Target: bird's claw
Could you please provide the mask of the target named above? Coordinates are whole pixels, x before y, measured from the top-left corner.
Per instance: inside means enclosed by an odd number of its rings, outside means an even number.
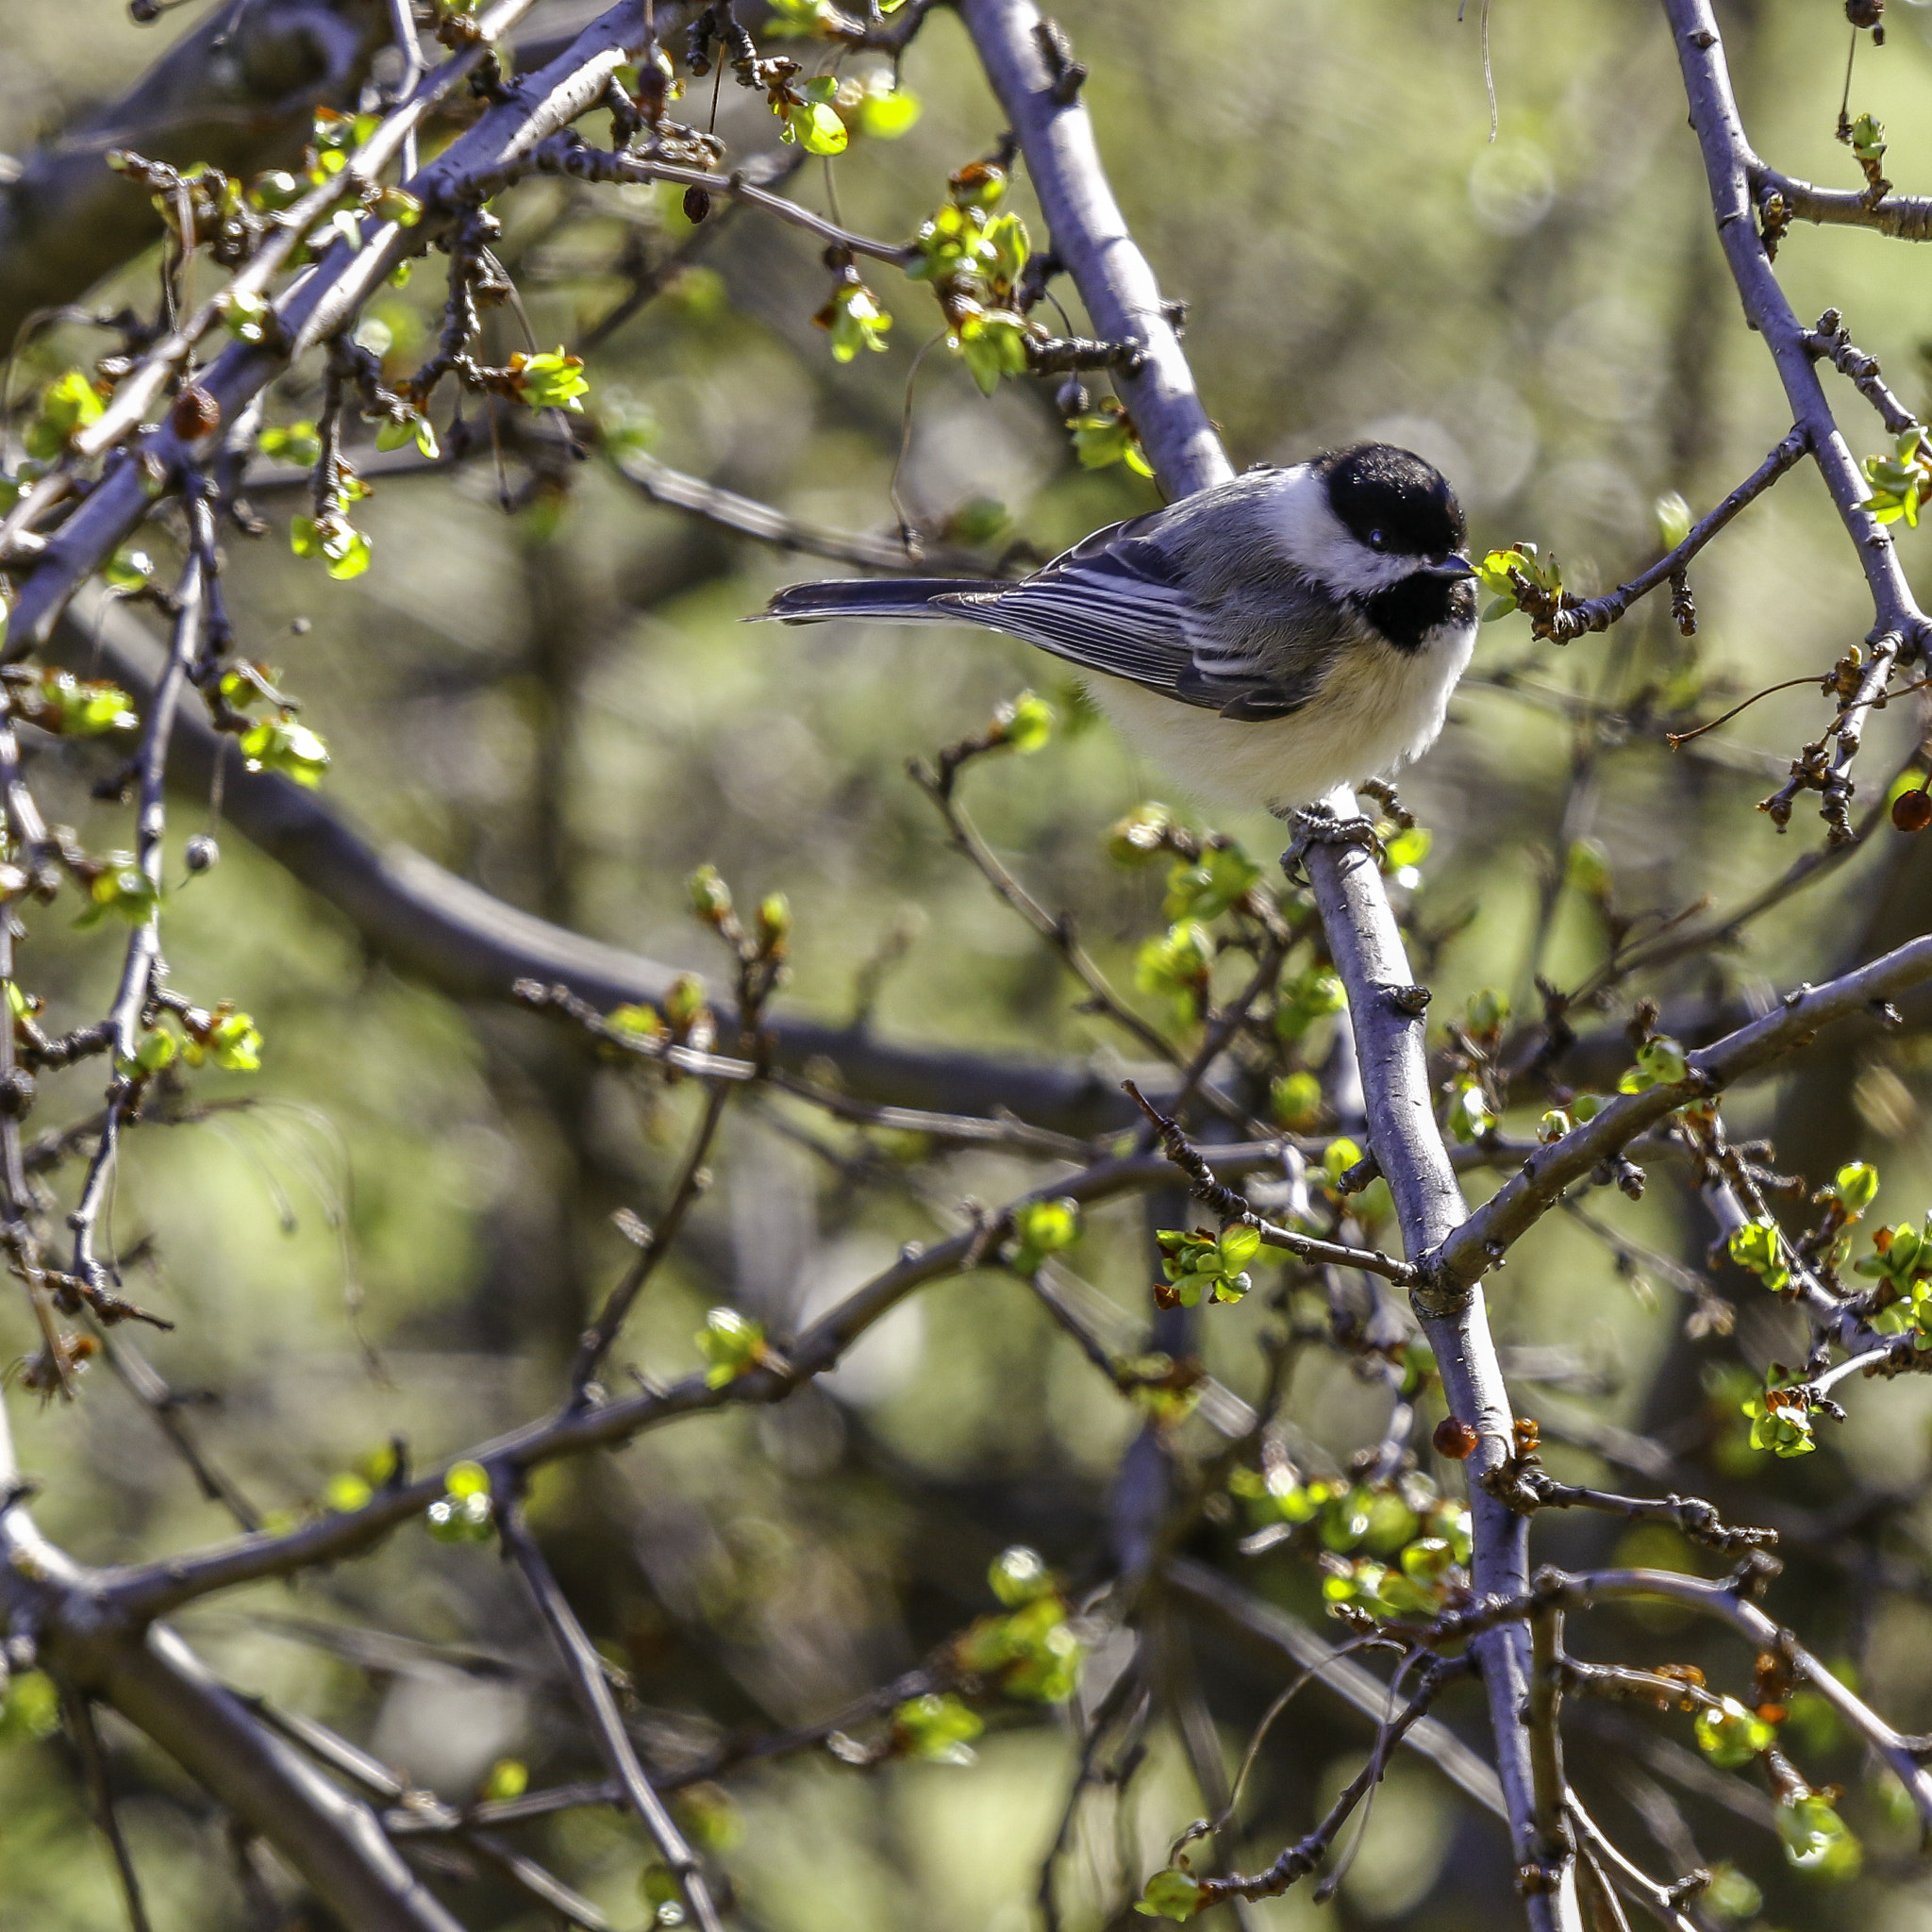
[[[1309,883],[1303,862],[1310,846],[1359,845],[1373,854],[1379,862],[1387,854],[1374,821],[1359,813],[1346,818],[1338,817],[1319,802],[1278,816],[1287,817],[1294,828],[1292,841],[1280,860],[1291,884],[1307,887]]]

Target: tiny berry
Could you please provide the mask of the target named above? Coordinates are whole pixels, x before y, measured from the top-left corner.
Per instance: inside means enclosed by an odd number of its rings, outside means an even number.
[[[1891,817],[1894,826],[1902,832],[1916,833],[1924,830],[1932,822],[1932,794],[1923,788],[1903,792],[1891,804]]]
[[[218,400],[207,390],[196,384],[182,391],[173,408],[171,422],[175,434],[185,441],[197,441],[212,433],[221,425],[222,413]]]
[[[186,841],[184,857],[188,871],[193,874],[202,874],[212,869],[219,861],[220,852],[217,841],[209,834],[195,834]]]
[[[695,225],[702,224],[711,212],[712,204],[710,194],[701,187],[693,185],[686,189],[682,202],[683,211],[687,219]]]
[[[1444,1418],[1435,1428],[1432,1439],[1436,1450],[1447,1458],[1457,1460],[1467,1459],[1476,1448],[1479,1439],[1477,1430],[1470,1424],[1452,1414]]]

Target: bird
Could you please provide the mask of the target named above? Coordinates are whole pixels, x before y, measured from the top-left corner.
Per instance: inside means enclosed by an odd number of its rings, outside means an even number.
[[[1447,479],[1419,455],[1386,443],[1365,441],[1287,466],[1265,466],[1093,533],[1023,580],[843,578],[794,585],[777,592],[760,616],[794,625],[846,618],[891,624],[964,623],[1019,638],[1080,668],[1097,703],[1137,746],[1203,802],[1265,807],[1286,819],[1341,785],[1359,784],[1423,755],[1441,733],[1450,694],[1471,656],[1477,621],[1463,511]]]

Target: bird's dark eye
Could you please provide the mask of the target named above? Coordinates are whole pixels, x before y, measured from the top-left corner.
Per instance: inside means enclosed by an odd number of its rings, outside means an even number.
[[[1370,547],[1374,550],[1380,551],[1386,548],[1387,541],[1385,534],[1380,528],[1370,531],[1367,541]]]

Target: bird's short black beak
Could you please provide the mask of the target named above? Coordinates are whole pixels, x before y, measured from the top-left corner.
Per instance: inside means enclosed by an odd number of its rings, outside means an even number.
[[[1454,554],[1441,560],[1424,564],[1421,568],[1419,574],[1448,581],[1457,581],[1474,577],[1477,574],[1475,568],[1467,558],[1458,554]]]

